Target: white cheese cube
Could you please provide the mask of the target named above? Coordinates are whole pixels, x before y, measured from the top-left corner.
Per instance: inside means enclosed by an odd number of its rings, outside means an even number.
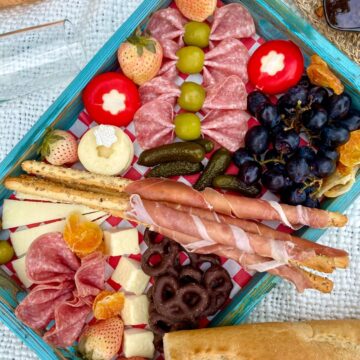
[[[126,229],[115,229],[108,231],[104,231],[105,246],[106,250],[106,254],[112,256],[118,256],[134,254],[140,254],[140,250],[138,236],[138,232],[136,228],[128,228]]]
[[[12,264],[13,267],[19,279],[23,284],[24,286],[28,288],[33,284],[28,278],[26,272],[26,266],[25,264],[26,256],[23,257],[13,261]]]
[[[139,295],[143,293],[149,281],[150,277],[143,272],[141,268],[141,264],[137,261],[122,256],[116,268],[111,277],[111,279],[119,284],[123,287],[125,291],[133,293]]]
[[[127,329],[124,331],[123,348],[124,354],[126,358],[134,357],[137,356],[152,359],[154,355],[154,344],[153,346],[154,334],[150,331],[139,329]]]
[[[149,303],[148,299],[146,295],[139,295],[141,296],[133,295],[125,295],[125,301],[124,306],[121,312],[121,317],[123,320],[125,325],[132,325],[149,324]]]

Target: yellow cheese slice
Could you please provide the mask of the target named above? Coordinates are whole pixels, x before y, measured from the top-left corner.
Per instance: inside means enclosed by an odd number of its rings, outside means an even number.
[[[32,224],[64,218],[72,212],[79,212],[83,214],[96,212],[96,210],[89,208],[85,206],[70,204],[44,203],[39,202],[23,201],[5,199],[4,201],[3,212],[3,229],[7,229]]]
[[[65,224],[65,220],[59,221],[48,224],[38,226],[33,228],[17,231],[10,234],[11,243],[18,258],[19,257],[26,254],[32,242],[40,236],[52,232],[62,232],[64,228]],[[95,220],[95,222],[99,221],[103,222],[108,216],[105,212],[99,211],[93,213],[84,215],[87,220],[91,221]]]
[[[25,264],[26,256],[23,257],[13,261],[12,264],[13,267],[20,281],[22,282],[25,287],[29,288],[32,284],[32,283],[28,278],[26,274],[26,268]]]

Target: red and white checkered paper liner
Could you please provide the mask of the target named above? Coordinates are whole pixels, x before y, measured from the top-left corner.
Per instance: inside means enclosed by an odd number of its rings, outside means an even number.
[[[229,303],[234,296],[250,281],[255,272],[245,270],[235,261],[223,258],[221,260],[222,265],[229,273],[232,279],[233,289],[230,295]],[[148,168],[137,164],[138,157],[143,151],[137,142],[134,124],[130,123],[124,130],[134,144],[135,155],[132,164],[125,177],[134,180],[141,179],[148,170]],[[77,120],[69,130],[79,140],[85,132],[98,124],[93,121],[84,110],[79,116]],[[106,289],[119,291],[122,284],[118,284],[109,278],[119,262],[121,257],[111,257],[108,259],[106,272],[107,276]],[[136,224],[130,222],[113,216],[110,216],[102,225],[103,229],[127,227],[136,227]],[[256,34],[252,38],[241,39],[251,55],[265,40]],[[179,74],[176,81],[177,85],[181,85],[185,81],[192,81],[198,83],[202,83],[202,76],[199,74],[191,75]],[[141,254],[143,254],[147,247],[143,240],[144,226],[137,226],[139,233],[139,238]],[[15,281],[21,284],[10,262],[2,267]],[[190,176],[178,177],[177,181],[183,182],[190,185],[195,183],[199,175],[192,175]],[[270,192],[264,189],[261,198],[268,200],[273,200],[278,201],[278,198]],[[263,222],[272,227],[283,231],[290,232],[288,228],[275,222]],[[233,163],[226,173],[232,174],[236,174],[238,170]],[[251,127],[259,123],[253,118],[249,115],[248,124]],[[212,317],[201,320],[201,327],[206,327]],[[129,255],[130,258],[140,261],[141,255]],[[247,91],[250,92],[255,88],[250,84],[246,84]],[[42,224],[33,224],[20,229],[29,228]],[[81,164],[74,164],[74,168],[82,169]],[[210,156],[208,153],[207,157],[203,162],[205,166]],[[184,263],[187,260],[185,256],[180,260]],[[177,113],[180,109],[176,105],[175,112]],[[9,230],[13,233],[17,228]],[[163,359],[159,355],[156,359]],[[16,199],[14,195],[10,197]]]

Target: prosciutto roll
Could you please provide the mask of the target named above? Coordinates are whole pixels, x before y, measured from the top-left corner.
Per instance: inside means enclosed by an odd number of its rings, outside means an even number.
[[[344,215],[319,209],[314,209],[301,206],[293,206],[257,199],[248,198],[236,195],[226,194],[219,193],[215,190],[208,188],[201,192],[199,192],[185,184],[166,179],[151,179],[151,178],[133,182],[124,189],[129,194],[138,194],[143,199],[157,201],[162,201],[214,211],[220,214],[231,216],[242,219],[270,220],[279,221],[288,226],[303,225],[315,228],[323,228],[333,226],[341,227],[345,225],[348,218]]]

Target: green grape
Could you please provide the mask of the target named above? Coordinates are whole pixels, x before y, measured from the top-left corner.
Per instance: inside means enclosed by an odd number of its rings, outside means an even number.
[[[179,71],[185,74],[193,74],[201,72],[203,68],[205,56],[203,50],[198,47],[194,46],[188,46],[182,48],[178,50],[176,54],[178,58],[177,65],[176,65]]]
[[[186,45],[190,45],[197,46],[201,48],[205,48],[209,45],[209,41],[211,29],[209,25],[207,23],[201,22],[191,21],[186,24],[185,27],[184,41]]]
[[[190,113],[183,113],[176,116],[174,121],[175,125],[175,132],[177,136],[181,139],[186,141],[195,140],[199,138],[201,134],[201,122],[199,117],[194,114]]]
[[[1,240],[0,241],[0,264],[5,264],[9,262],[13,257],[14,255],[14,251],[12,247],[7,241]]]
[[[180,88],[181,92],[180,96],[178,99],[178,103],[181,108],[188,111],[195,112],[199,111],[203,106],[206,96],[206,92],[204,88],[200,85],[196,83],[192,82],[184,82]]]

